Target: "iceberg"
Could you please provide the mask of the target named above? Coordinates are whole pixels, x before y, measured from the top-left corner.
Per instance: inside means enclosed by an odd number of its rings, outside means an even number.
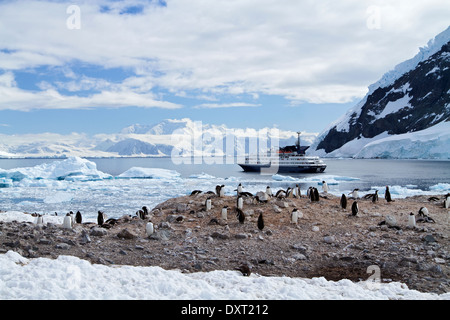
[[[98,171],[95,163],[79,157],[70,157],[61,161],[56,161],[49,163],[45,163],[32,167],[26,167],[7,170],[0,170],[0,178],[9,179],[13,181],[21,181],[25,179],[35,180],[46,179],[57,180],[80,181],[100,180],[105,179],[112,179],[111,175]]]

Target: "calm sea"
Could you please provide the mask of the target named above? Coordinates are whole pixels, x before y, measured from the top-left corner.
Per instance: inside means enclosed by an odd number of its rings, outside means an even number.
[[[450,183],[450,160],[399,160],[377,159],[324,159],[327,165],[325,173],[312,175],[327,178],[332,176],[356,178],[360,180],[343,181],[339,182],[341,190],[346,190],[358,187],[362,190],[368,190],[373,186],[380,186],[393,185],[406,186],[423,190],[429,190],[429,187],[441,183]],[[270,176],[263,176],[259,174],[245,172],[236,164],[209,164],[205,163],[175,164],[170,157],[165,158],[88,158],[88,160],[95,162],[98,170],[116,176],[132,167],[159,168],[174,170],[180,173],[183,178],[198,174],[205,173],[218,178],[236,177],[245,181],[254,181],[272,180]],[[10,169],[20,167],[31,167],[43,163],[61,160],[49,159],[0,159],[0,169]],[[313,174],[294,174],[290,173],[286,175],[296,178],[308,178]]]

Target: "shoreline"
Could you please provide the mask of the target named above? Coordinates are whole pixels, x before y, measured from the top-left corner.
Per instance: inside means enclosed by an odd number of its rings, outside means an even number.
[[[277,200],[273,198],[267,203],[255,203],[250,199],[244,199],[243,211],[245,215],[245,223],[240,223],[236,217],[236,196],[212,197],[213,206],[210,211],[205,211],[204,202],[208,195],[185,196],[169,199],[150,209],[150,216],[143,220],[136,217],[123,216],[112,228],[101,228],[95,223],[75,224],[72,229],[64,229],[56,223],[45,223],[39,226],[32,222],[0,222],[0,254],[12,250],[27,258],[47,257],[55,259],[60,255],[72,255],[96,264],[115,265],[158,266],[168,270],[175,269],[187,272],[222,270],[233,270],[247,264],[252,272],[264,276],[281,276],[307,278],[320,277],[335,281],[345,279],[356,282],[369,279],[368,267],[378,266],[382,282],[400,282],[417,291],[440,294],[450,292],[450,232],[448,223],[450,212],[439,203],[428,201],[429,195],[403,198],[390,203],[381,198],[375,204],[370,200],[358,199],[359,211],[356,216],[350,216],[352,199],[345,212],[340,206],[338,197],[322,193],[319,202],[311,202],[306,197]],[[415,228],[406,227],[409,212],[416,214],[421,207],[427,207],[434,223],[417,223]],[[386,219],[387,214],[394,217],[400,230],[379,224]],[[303,213],[297,224],[291,223],[290,215],[294,207]],[[155,232],[150,238],[145,232],[145,226],[150,220],[154,224]],[[262,212],[264,219],[264,229],[258,230],[257,219]],[[227,220],[221,219],[222,206],[229,206]]]

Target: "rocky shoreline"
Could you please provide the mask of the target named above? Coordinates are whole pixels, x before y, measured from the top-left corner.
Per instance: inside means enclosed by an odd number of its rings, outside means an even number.
[[[46,257],[55,258],[61,255],[73,255],[97,264],[114,265],[157,266],[167,269],[178,269],[184,272],[239,269],[243,266],[248,266],[251,272],[266,276],[311,277],[324,277],[329,280],[348,279],[354,281],[367,280],[378,272],[382,282],[398,281],[406,284],[411,289],[438,294],[450,292],[449,210],[442,207],[442,201],[429,202],[430,196],[416,196],[387,203],[383,198],[374,204],[371,200],[358,199],[359,210],[356,216],[351,216],[351,199],[346,210],[340,207],[340,198],[329,194],[321,194],[319,201],[311,202],[307,197],[279,199],[272,198],[264,204],[249,197],[244,199],[242,210],[246,218],[241,224],[236,215],[236,196],[212,196],[212,206],[210,210],[205,210],[205,200],[210,194],[201,193],[196,195],[172,198],[152,208],[145,219],[126,215],[118,219],[114,225],[99,226],[95,223],[75,223],[71,229],[67,229],[58,224],[48,223],[39,224],[28,222],[0,222],[0,254],[12,250],[28,258]],[[408,227],[408,217],[411,211],[416,215],[421,207],[427,207],[433,222],[418,222],[415,227]],[[291,221],[291,213],[295,207],[301,212],[296,224]],[[153,224],[155,232],[149,236],[146,232],[146,225],[150,220]],[[383,222],[388,216],[396,221],[396,228]],[[264,229],[258,228],[257,221],[261,213],[264,220]],[[227,219],[223,219],[221,213],[223,206],[228,206]]]

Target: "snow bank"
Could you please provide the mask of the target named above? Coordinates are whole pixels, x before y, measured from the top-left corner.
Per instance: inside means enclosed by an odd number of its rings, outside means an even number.
[[[343,176],[329,175],[314,175],[309,177],[301,178],[297,178],[290,176],[277,174],[272,176],[272,179],[278,181],[294,181],[298,183],[316,183],[320,185],[322,184],[322,181],[326,181],[328,185],[338,185],[341,181],[347,182],[349,181],[360,180],[359,178]]]
[[[254,274],[245,278],[237,271],[219,271],[190,273],[186,274],[176,270],[165,270],[158,267],[109,266],[93,264],[72,256],[60,256],[54,260],[46,258],[27,259],[15,252],[9,251],[5,254],[0,254],[0,277],[2,284],[0,288],[0,299],[36,299],[81,300],[150,299],[201,300],[226,300],[233,299],[244,300],[331,299],[336,300],[349,299],[395,299],[410,300],[415,299],[450,300],[450,293],[440,295],[409,290],[406,285],[397,282],[378,284],[371,282],[354,283],[348,280],[328,281],[322,277],[310,279],[282,277],[265,277]]]
[[[150,168],[136,167],[132,167],[118,176],[118,178],[134,178],[157,179],[166,179],[168,180],[179,179],[181,175],[177,171],[173,170],[164,169],[158,168]]]
[[[98,170],[95,163],[85,159],[77,157],[71,157],[64,160],[45,163],[31,167],[27,167],[5,170],[0,168],[0,178],[9,179],[12,181],[32,180],[49,179],[56,180],[79,181],[99,180],[112,178],[112,176]]]

